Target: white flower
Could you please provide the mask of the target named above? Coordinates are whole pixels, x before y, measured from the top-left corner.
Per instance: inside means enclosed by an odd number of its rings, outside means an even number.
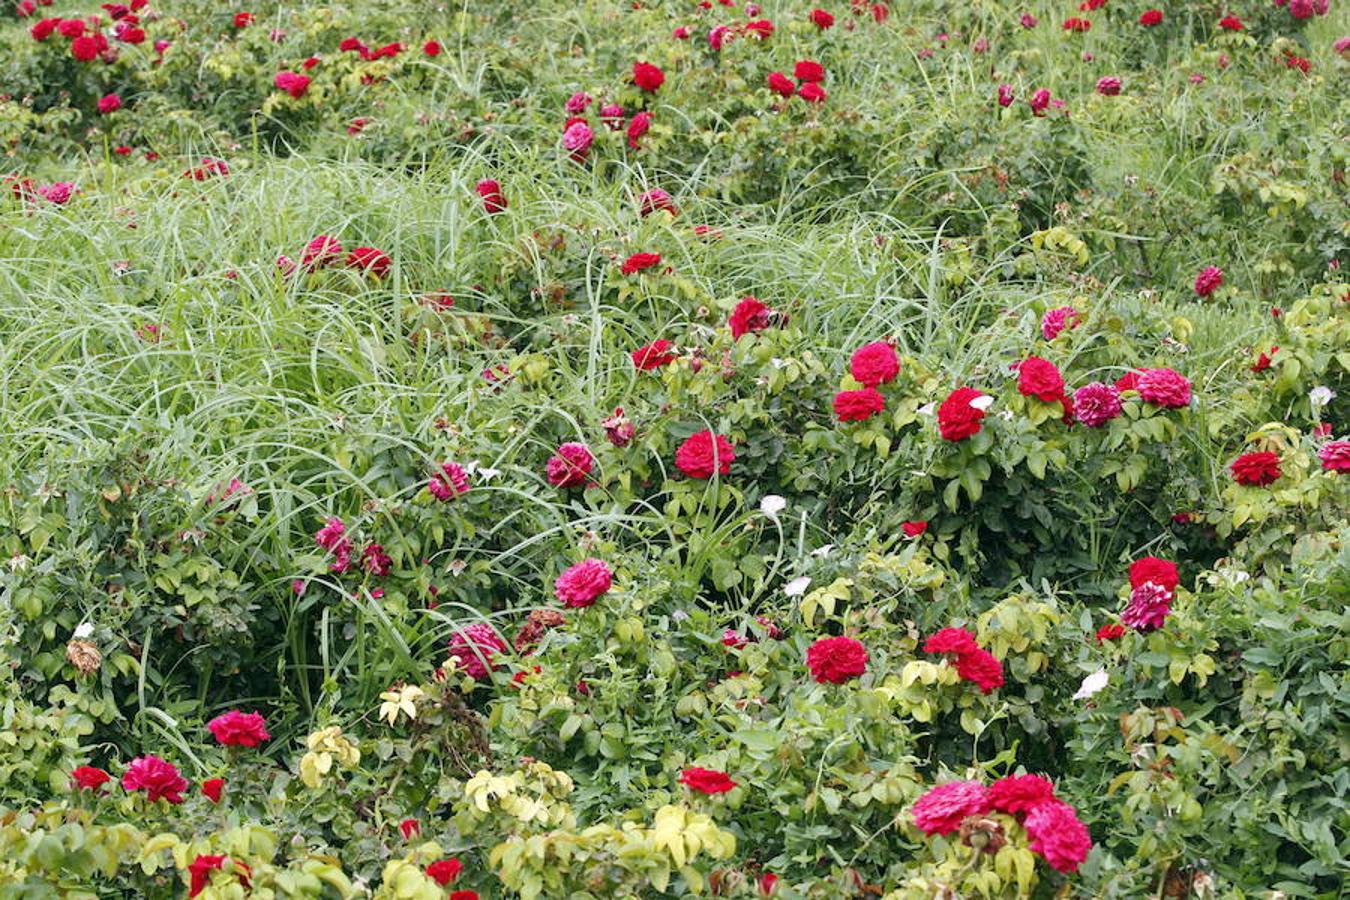
[[[93,634],[94,628],[92,624],[86,622],[79,625],[74,632],[74,637],[77,639],[87,639]]]
[[[763,513],[770,518],[776,520],[779,512],[786,508],[787,504],[787,500],[783,497],[778,495],[770,494],[763,497],[760,504],[760,508]]]
[[[835,547],[831,544],[827,544],[811,552],[812,556],[824,558],[830,555]]]
[[[479,460],[472,460],[466,463],[462,466],[468,474],[475,474],[484,481],[489,480],[500,475],[500,470],[480,465]]]
[[[1087,675],[1083,680],[1073,699],[1082,700],[1090,698],[1105,688],[1109,680],[1109,676],[1105,669]]]
[[[937,407],[937,402],[931,402],[919,408],[917,412],[923,415],[933,415]]]
[[[986,411],[994,402],[994,397],[983,394],[969,401],[969,406],[980,411]]]
[[[1337,395],[1331,389],[1325,386],[1320,385],[1313,388],[1309,393],[1309,398],[1311,403],[1314,407],[1325,406]]]
[[[795,597],[803,595],[811,583],[812,579],[808,576],[801,576],[792,580],[785,585],[783,590],[785,595],[789,597]]]

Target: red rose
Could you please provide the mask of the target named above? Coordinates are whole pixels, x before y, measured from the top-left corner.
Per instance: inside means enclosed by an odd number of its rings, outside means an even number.
[[[449,900],[480,900],[479,895],[476,891],[470,890],[457,890],[450,894]]]
[[[98,111],[102,114],[108,114],[120,109],[122,105],[122,101],[119,95],[115,93],[111,93],[106,95],[99,100],[97,104]]]
[[[71,44],[71,53],[76,60],[84,62],[91,61],[97,57],[101,51],[99,39],[101,35],[93,37],[85,35],[74,39]]]
[[[823,103],[827,98],[827,93],[819,84],[807,82],[800,85],[798,89],[798,95],[807,102],[812,103]]]
[[[1026,775],[1005,777],[996,781],[990,786],[988,794],[991,806],[996,810],[1015,815],[1029,812],[1040,804],[1054,799],[1054,785],[1047,779],[1037,775]]]
[[[636,150],[640,149],[639,140],[649,131],[653,115],[650,111],[642,111],[635,114],[630,121],[626,133],[627,143],[630,148]]]
[[[1019,374],[1018,389],[1022,395],[1036,398],[1044,402],[1054,402],[1063,399],[1065,384],[1062,375],[1054,364],[1040,357],[1032,356],[1020,363],[1018,367]]]
[[[1118,623],[1110,623],[1099,628],[1095,635],[1095,639],[1098,644],[1119,639],[1125,634],[1125,627]]]
[[[812,23],[822,30],[828,29],[834,25],[835,21],[834,16],[825,10],[817,8],[811,11],[809,17]]]
[[[290,71],[283,71],[276,74],[274,78],[274,84],[276,88],[287,93],[292,97],[298,99],[306,93],[311,81],[308,76]]]
[[[642,90],[648,92],[655,92],[663,85],[665,78],[663,71],[656,66],[643,62],[635,62],[632,69],[634,83]]]
[[[124,774],[121,782],[124,789],[130,791],[144,790],[149,801],[153,802],[163,798],[173,804],[183,803],[182,791],[188,788],[188,782],[180,774],[177,768],[163,759],[153,755],[147,755],[133,760]]]
[[[791,97],[796,91],[796,83],[781,73],[776,71],[770,73],[767,78],[767,85],[770,90],[784,97]]]
[[[1001,662],[990,653],[981,648],[968,653],[960,654],[956,657],[956,669],[959,676],[964,680],[976,683],[982,692],[986,694],[1004,684],[1004,679]]]
[[[214,803],[219,803],[226,783],[224,779],[218,778],[205,780],[201,784],[201,792],[206,796]]]
[[[456,880],[463,870],[463,864],[456,858],[447,858],[430,863],[426,868],[426,874],[442,886],[446,886]]]
[[[1278,454],[1268,451],[1243,454],[1232,463],[1231,468],[1234,480],[1240,485],[1257,487],[1269,485],[1281,477],[1280,460]]]
[[[690,435],[677,450],[675,457],[675,464],[687,477],[708,480],[715,473],[727,476],[736,457],[732,443],[724,436],[715,434],[707,429]]]
[[[1160,24],[1163,20],[1163,12],[1157,9],[1149,9],[1139,16],[1139,24],[1146,27],[1152,27]]]
[[[927,653],[942,654],[952,653],[959,654],[974,652],[979,649],[974,635],[966,629],[958,627],[948,627],[940,630],[929,637],[922,646],[922,650]]]
[[[1129,580],[1132,588],[1137,588],[1143,584],[1149,582],[1160,585],[1170,592],[1175,590],[1179,583],[1178,571],[1175,563],[1153,556],[1147,556],[1132,563],[1129,568]]]
[[[630,255],[621,266],[621,273],[627,275],[644,271],[657,265],[661,262],[661,255],[657,253],[641,252]]]
[[[319,235],[311,240],[302,254],[301,264],[307,270],[312,270],[336,264],[342,257],[344,249],[341,243],[335,238],[325,235]]]
[[[729,318],[729,327],[734,339],[738,340],[745,334],[766,329],[775,323],[775,320],[781,321],[786,318],[769,307],[752,295],[741,299]]]
[[[826,76],[824,68],[817,62],[810,60],[801,60],[794,65],[794,76],[799,82],[816,83],[823,81]]]
[[[424,44],[422,49],[424,54],[429,57],[435,57],[440,55],[442,51],[442,47],[440,43],[434,40],[429,40]]]
[[[737,783],[724,772],[696,767],[691,767],[683,770],[679,779],[680,783],[698,792],[711,795],[725,793],[736,787]]]
[[[876,387],[884,383],[888,383],[896,378],[900,370],[900,362],[895,350],[890,344],[884,341],[878,341],[864,345],[853,353],[850,362],[850,373],[855,380],[867,387]]]
[[[378,249],[370,247],[357,247],[350,252],[346,260],[346,266],[350,268],[359,269],[378,278],[384,278],[393,264],[390,257]]]
[[[586,445],[579,442],[568,442],[559,446],[555,454],[546,462],[546,474],[548,482],[556,487],[572,488],[584,485],[594,465],[594,458]]]
[[[841,422],[856,421],[863,421],[885,409],[885,398],[874,388],[869,387],[858,390],[836,392],[833,403],[834,412]]]
[[[103,784],[111,780],[111,776],[106,772],[98,768],[87,766],[81,766],[72,770],[71,775],[73,786],[82,790],[97,791]]]
[[[678,359],[678,353],[672,352],[673,344],[669,340],[659,339],[631,352],[631,357],[635,367],[642,371],[651,371],[662,368]]]
[[[499,182],[493,179],[482,179],[476,186],[476,191],[482,199],[484,210],[491,215],[508,209],[508,203],[502,192]]]
[[[929,523],[923,520],[916,520],[903,522],[901,526],[902,530],[906,537],[911,538],[919,537],[927,531]]]
[[[247,889],[250,885],[251,869],[242,862],[233,860],[223,855],[198,855],[188,867],[190,878],[190,888],[189,897],[197,897],[210,883],[209,872],[224,869],[227,863],[237,874],[239,882]]]
[[[840,684],[864,674],[869,656],[863,644],[855,639],[841,636],[817,639],[808,649],[807,666],[815,680],[820,683]]]
[[[237,710],[233,710],[211,720],[207,726],[219,744],[226,746],[256,747],[263,742],[270,740],[271,736],[266,730],[263,717],[256,713],[243,713]]]
[[[952,392],[938,409],[938,418],[940,434],[944,440],[955,442],[969,438],[981,430],[981,421],[985,416],[985,410],[972,404],[986,396],[978,390],[968,387],[961,387]]]

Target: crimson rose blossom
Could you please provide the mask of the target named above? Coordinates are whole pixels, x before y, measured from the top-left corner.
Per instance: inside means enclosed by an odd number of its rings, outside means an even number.
[[[508,208],[508,203],[502,191],[500,183],[494,179],[483,179],[478,182],[475,189],[482,200],[484,210],[491,215],[504,211]]]
[[[657,66],[642,62],[635,62],[632,69],[634,83],[642,90],[648,92],[655,92],[663,85],[665,78],[663,71]]]
[[[210,883],[210,872],[224,869],[227,862],[237,874],[240,884],[246,889],[250,887],[251,869],[243,863],[222,855],[198,855],[188,867],[190,878],[190,888],[189,897],[197,897]]]
[[[440,43],[434,40],[430,40],[424,43],[422,50],[424,54],[429,57],[436,57],[440,55],[442,51],[442,47]]]
[[[1091,850],[1092,844],[1088,830],[1078,818],[1072,807],[1059,801],[1038,804],[1027,816],[1025,826],[1028,834],[1031,838],[1030,849],[1042,856],[1054,870],[1065,873],[1075,872]]]
[[[796,83],[781,73],[776,71],[770,73],[767,77],[767,83],[768,87],[771,91],[784,97],[790,97],[794,95],[796,91]]]
[[[940,435],[945,441],[957,442],[969,438],[981,430],[981,422],[985,415],[985,406],[973,405],[987,397],[981,391],[968,387],[960,387],[952,392],[946,400],[938,407],[938,419]]]
[[[1155,9],[1150,9],[1141,14],[1138,21],[1140,25],[1147,27],[1152,27],[1160,24],[1163,20],[1163,15],[1162,11]]]
[[[1212,265],[1206,267],[1199,272],[1194,283],[1194,291],[1198,296],[1207,297],[1223,284],[1224,276],[1221,269]]]
[[[588,558],[563,571],[555,581],[555,596],[567,606],[573,608],[585,608],[593,605],[598,598],[608,592],[612,585],[612,572],[604,561],[594,558]]]
[[[809,16],[812,23],[822,30],[826,30],[835,24],[834,16],[825,10],[817,8],[812,10]]]
[[[1129,580],[1133,589],[1147,583],[1153,583],[1161,586],[1170,593],[1176,589],[1179,583],[1179,577],[1176,563],[1153,556],[1146,556],[1132,563],[1129,568]]]
[[[804,100],[810,103],[823,103],[827,98],[827,94],[824,88],[815,83],[803,83],[798,89],[798,94]]]
[[[476,680],[482,680],[488,677],[490,669],[500,668],[501,664],[494,661],[494,655],[507,649],[506,644],[489,623],[475,622],[456,631],[448,643],[450,656],[467,675]]]
[[[111,780],[111,775],[100,769],[88,766],[81,766],[71,770],[72,787],[83,790],[96,791],[105,783]]]
[[[1057,401],[1063,397],[1065,385],[1062,375],[1054,364],[1040,357],[1031,356],[1018,365],[1019,378],[1018,390],[1023,396],[1034,397],[1046,403]]]
[[[220,745],[227,746],[255,747],[271,738],[266,729],[263,717],[256,713],[244,713],[237,710],[232,710],[211,720],[207,726]]]
[[[224,779],[220,778],[204,780],[201,784],[201,792],[210,799],[212,803],[219,803],[226,783]]]
[[[911,810],[916,826],[927,835],[937,834],[946,835],[957,831],[962,820],[969,816],[986,814],[990,809],[989,791],[982,784],[972,781],[951,781],[933,787],[917,800]]]
[[[877,341],[862,346],[853,353],[850,360],[850,373],[855,380],[866,387],[874,388],[882,384],[892,382],[900,372],[899,358],[893,346],[886,341]]]
[[[842,636],[819,638],[808,648],[807,665],[814,679],[819,683],[842,684],[865,673],[869,656],[863,644],[856,639]]]
[[[1116,96],[1120,94],[1122,82],[1118,77],[1110,76],[1104,76],[1097,81],[1096,88],[1096,92],[1104,96]]]
[[[97,104],[98,111],[102,114],[108,114],[118,110],[122,107],[122,100],[118,94],[114,93],[110,93],[101,98]]]
[[[630,255],[621,266],[622,274],[629,275],[641,272],[658,265],[661,261],[661,255],[657,253],[640,252]]]
[[[1095,634],[1095,640],[1099,644],[1109,641],[1117,640],[1125,635],[1125,627],[1118,623],[1110,623],[1099,628]]]
[[[1334,440],[1326,443],[1318,451],[1319,458],[1325,471],[1340,473],[1350,472],[1350,441],[1344,440]]]
[[[357,247],[350,252],[346,261],[346,267],[361,270],[372,275],[378,279],[385,278],[392,265],[392,261],[390,257],[378,249],[370,247]]]
[[[816,83],[823,81],[827,75],[822,65],[812,60],[801,60],[794,65],[794,76],[799,82]]]
[[[428,484],[428,490],[438,501],[447,502],[455,497],[468,491],[470,486],[467,474],[461,465],[455,462],[449,461],[441,464],[440,469],[430,480]]]
[[[737,783],[724,772],[696,767],[691,767],[683,770],[679,779],[680,783],[698,792],[710,795],[726,793],[736,787]]]
[[[994,782],[989,789],[989,797],[991,805],[995,810],[1015,815],[1029,812],[1041,804],[1054,799],[1054,788],[1052,782],[1038,775],[1029,775],[1005,777]]]
[[[628,147],[635,150],[640,149],[639,139],[648,132],[654,114],[648,111],[642,111],[635,114],[630,121],[626,134]]]
[[[678,216],[678,209],[669,193],[659,188],[654,188],[645,192],[638,197],[639,216],[645,217],[657,211],[667,211],[673,216]]]
[[[673,344],[669,340],[659,339],[631,352],[631,357],[635,367],[642,371],[653,371],[664,367],[678,359],[678,353],[673,352]]]
[[[124,774],[121,781],[123,788],[128,791],[145,790],[149,802],[165,799],[172,804],[178,804],[183,802],[182,792],[188,788],[188,782],[181,775],[176,767],[162,758],[152,755],[147,755],[133,760]]]
[[[769,327],[775,314],[768,306],[753,296],[749,296],[742,299],[734,309],[729,319],[729,326],[734,340],[739,340],[744,334],[763,330]]]
[[[924,520],[904,521],[901,526],[903,532],[907,538],[916,538],[924,534],[927,530],[929,523]]]
[[[939,654],[953,653],[960,654],[973,652],[979,649],[975,636],[966,629],[958,627],[946,627],[931,635],[925,642],[922,648],[924,652]]]
[[[281,71],[274,78],[274,84],[277,89],[284,91],[294,98],[300,98],[307,92],[311,79],[305,75],[289,71]]]
[[[568,442],[559,446],[555,453],[546,463],[546,473],[549,483],[556,487],[571,488],[583,486],[594,465],[594,458],[586,445],[578,442]]]
[[[1188,379],[1169,368],[1144,369],[1139,375],[1133,387],[1145,401],[1165,408],[1183,408],[1189,405],[1191,398],[1191,385]],[[1117,382],[1117,389],[1128,390]]]
[[[727,476],[736,457],[732,443],[724,436],[715,434],[709,430],[703,430],[690,435],[675,452],[675,464],[686,476],[697,479],[710,479],[714,473]]]
[[[984,695],[1004,685],[1004,678],[1001,662],[986,650],[978,649],[972,652],[957,655],[955,667],[958,675],[963,680],[975,683]]]
[[[342,258],[344,251],[342,244],[335,238],[325,235],[319,235],[311,240],[302,254],[301,264],[306,270],[311,271],[320,268],[336,265]]]
[[[463,870],[463,864],[456,858],[447,858],[430,863],[425,870],[427,875],[437,882],[437,884],[443,887],[455,881]]]
[[[1259,487],[1266,486],[1281,478],[1280,460],[1278,454],[1268,451],[1262,451],[1240,455],[1231,465],[1231,471],[1234,479],[1239,485]]]
[[[1126,607],[1121,614],[1121,622],[1137,631],[1145,633],[1161,628],[1170,612],[1171,592],[1161,585],[1151,582],[1144,582],[1133,589]]]
[[[1098,382],[1091,382],[1075,391],[1072,400],[1074,415],[1076,420],[1089,427],[1100,427],[1120,415],[1122,411],[1119,391],[1115,387]]]
[[[841,422],[856,421],[863,421],[884,410],[885,404],[884,397],[874,388],[869,387],[858,390],[838,392],[834,398],[833,405],[835,414]]]
[[[1066,328],[1071,329],[1077,327],[1081,319],[1080,315],[1072,306],[1056,307],[1047,311],[1042,318],[1041,327],[1043,337],[1048,341],[1052,341]]]

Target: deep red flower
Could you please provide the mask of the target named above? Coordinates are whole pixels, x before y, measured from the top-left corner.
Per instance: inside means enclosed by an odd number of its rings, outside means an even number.
[[[415,835],[420,835],[420,824],[415,818],[406,818],[399,823],[398,827],[400,832],[405,840],[409,840]]]
[[[767,329],[776,321],[782,321],[784,317],[753,296],[746,296],[737,304],[729,319],[729,327],[734,340],[738,340],[745,334]]]
[[[1207,297],[1224,283],[1224,274],[1220,268],[1211,265],[1206,267],[1199,272],[1194,283],[1194,291],[1198,296]]]
[[[796,91],[796,84],[790,79],[780,72],[774,72],[770,73],[767,77],[767,83],[768,87],[771,91],[784,97],[790,97],[794,95]]]
[[[1063,30],[1070,32],[1079,33],[1086,32],[1091,29],[1091,24],[1090,20],[1074,17],[1065,20],[1063,24]]]
[[[927,835],[939,834],[946,835],[957,831],[961,822],[969,816],[986,814],[990,808],[988,789],[978,782],[970,781],[953,781],[935,785],[916,801],[911,810],[916,826]]]
[[[936,632],[927,639],[922,647],[923,651],[928,653],[943,654],[952,653],[957,654],[970,653],[980,649],[974,635],[966,629],[958,627],[947,627]]]
[[[285,92],[293,98],[300,98],[306,93],[311,82],[309,76],[289,71],[283,71],[276,74],[274,78],[274,85],[277,89]]]
[[[337,264],[341,260],[344,250],[342,244],[335,238],[325,235],[318,235],[310,241],[302,255],[301,263],[302,267],[309,271]]]
[[[1041,803],[1027,814],[1025,825],[1028,834],[1031,838],[1030,849],[1042,856],[1051,867],[1060,872],[1073,873],[1086,858],[1093,846],[1087,829],[1070,806],[1060,801]]]
[[[247,865],[223,855],[198,855],[188,867],[190,878],[190,888],[189,897],[197,897],[210,883],[210,872],[224,869],[227,861],[236,872],[239,882],[246,888],[250,887],[251,870]]]
[[[1099,628],[1095,634],[1095,639],[1098,644],[1116,640],[1124,636],[1126,629],[1121,623],[1110,623]]]
[[[201,784],[201,792],[206,796],[214,803],[219,803],[226,783],[224,778],[205,779]]]
[[[714,474],[728,475],[736,456],[732,443],[725,437],[714,433],[709,430],[703,430],[690,435],[677,450],[675,456],[675,463],[682,473],[691,478],[707,480]]]
[[[678,353],[674,351],[674,346],[671,341],[664,339],[659,339],[632,351],[631,356],[634,366],[640,371],[653,371],[664,367],[678,359]]]
[[[1040,357],[1032,356],[1021,362],[1018,366],[1019,377],[1018,390],[1023,396],[1034,397],[1046,403],[1061,400],[1064,395],[1065,382],[1060,372],[1054,364]]]
[[[447,858],[430,863],[426,868],[426,874],[443,887],[455,881],[463,870],[463,864],[456,858]]]
[[[165,798],[172,804],[183,803],[182,791],[188,788],[188,782],[181,775],[176,767],[159,757],[149,754],[132,760],[121,781],[124,790],[131,791],[144,790],[150,802]]]
[[[1273,365],[1273,358],[1280,348],[1277,346],[1273,346],[1267,351],[1262,351],[1259,355],[1257,360],[1250,368],[1252,372],[1257,373],[1268,370]]]
[[[982,692],[986,694],[1004,684],[1004,679],[1001,662],[990,653],[982,649],[978,649],[972,652],[959,654],[956,659],[956,669],[959,676],[964,680],[976,683]]]
[[[830,29],[835,23],[835,19],[833,15],[822,9],[817,8],[812,10],[809,16],[812,23],[822,30]]]
[[[649,131],[653,117],[652,113],[644,110],[637,113],[632,117],[626,131],[627,143],[630,149],[640,150],[640,139]]]
[[[854,638],[841,636],[819,638],[808,649],[807,666],[815,680],[820,683],[841,684],[864,674],[869,656],[863,644]]]
[[[955,442],[969,438],[981,430],[981,422],[985,415],[985,409],[971,404],[979,401],[987,395],[971,387],[960,387],[952,392],[946,400],[938,407],[938,419],[940,435],[945,440]]]
[[[1129,568],[1129,579],[1132,589],[1149,582],[1163,586],[1169,593],[1176,590],[1179,583],[1178,569],[1175,563],[1155,556],[1147,556],[1133,562]]]
[[[642,90],[648,92],[655,92],[663,85],[665,78],[664,72],[657,66],[643,62],[634,62],[632,69],[634,83]]]
[[[561,444],[546,464],[546,474],[548,482],[556,487],[571,488],[583,486],[594,465],[594,458],[586,445],[579,442],[568,442]]]
[[[798,61],[794,67],[794,76],[799,82],[818,83],[825,79],[826,73],[822,65],[810,59]]]
[[[1048,779],[1032,774],[1006,777],[994,782],[989,789],[989,797],[992,807],[996,810],[1014,815],[1027,813],[1040,804],[1054,799],[1054,786]]]
[[[94,60],[106,47],[106,41],[101,34],[92,36],[86,35],[74,39],[71,43],[71,54],[77,61],[86,62]]]
[[[833,409],[840,422],[863,421],[884,410],[885,402],[883,395],[874,388],[867,387],[859,390],[840,391],[834,396]]]
[[[1163,14],[1161,10],[1155,9],[1149,9],[1140,15],[1138,20],[1140,25],[1147,27],[1152,27],[1160,24],[1163,20]]]
[[[81,766],[71,770],[71,778],[74,787],[82,790],[97,791],[102,785],[111,780],[112,776],[100,769],[88,766]]]
[[[502,212],[508,208],[507,200],[502,192],[500,183],[494,179],[482,179],[476,186],[476,191],[482,200],[484,210],[490,214]]]
[[[797,92],[799,96],[808,103],[823,103],[827,98],[827,91],[817,83],[807,82],[800,85]]]
[[[110,93],[101,98],[97,104],[98,111],[102,114],[108,114],[118,110],[122,107],[122,99],[117,93]]]
[[[244,713],[237,710],[232,710],[211,720],[207,726],[219,744],[226,746],[256,747],[271,738],[266,729],[263,717],[256,713]]]
[[[434,40],[430,40],[423,44],[422,50],[425,55],[433,58],[439,56],[442,51],[442,47],[440,43]]]
[[[385,277],[392,266],[392,260],[387,254],[373,247],[356,247],[348,254],[345,265],[349,268],[358,269],[373,276],[378,279]]]
[[[1269,485],[1281,477],[1280,460],[1278,454],[1268,451],[1262,451],[1241,455],[1230,466],[1235,481],[1240,485],[1257,487]]]
[[[621,266],[621,272],[626,275],[638,273],[660,264],[662,256],[658,253],[640,252],[629,256]]]
[[[1219,28],[1230,31],[1243,31],[1244,25],[1237,16],[1229,14],[1220,20],[1218,23]]]
[[[902,522],[901,528],[906,537],[911,538],[919,537],[927,531],[929,524],[926,520],[916,520]]]
[[[736,787],[737,783],[724,772],[696,767],[691,767],[683,770],[678,781],[695,791],[709,795],[726,793]]]
[[[894,347],[886,341],[875,341],[862,346],[853,353],[850,360],[850,373],[855,380],[867,387],[874,387],[893,381],[900,372],[900,362]]]
[[[761,40],[766,40],[771,37],[774,32],[775,28],[771,20],[766,19],[752,21],[747,23],[744,27],[746,35]]]

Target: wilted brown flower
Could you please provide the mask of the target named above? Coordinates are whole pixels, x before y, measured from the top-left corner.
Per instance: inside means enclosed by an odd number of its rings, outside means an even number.
[[[73,639],[68,642],[66,649],[67,660],[83,675],[89,675],[99,670],[102,660],[102,656],[96,645],[89,641],[81,639]]]

